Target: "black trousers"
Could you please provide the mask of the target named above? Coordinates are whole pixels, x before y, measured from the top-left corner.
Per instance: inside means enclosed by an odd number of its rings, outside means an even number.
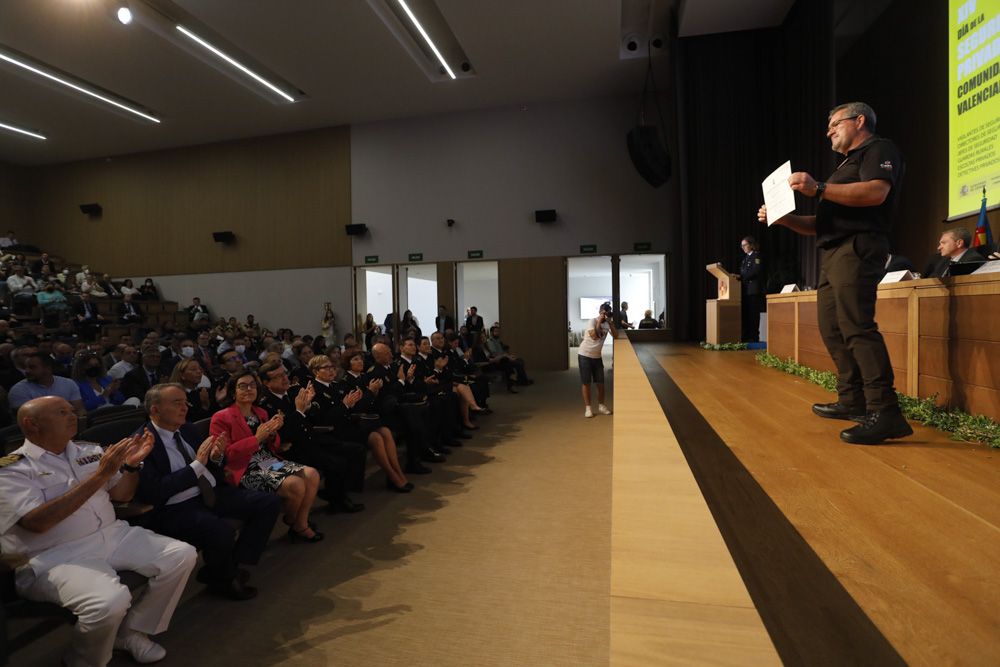
[[[760,315],[763,295],[759,294],[745,294],[741,294],[741,340],[744,342],[759,342]]]
[[[391,430],[404,436],[406,443],[406,455],[407,465],[418,465],[426,452],[431,447],[433,434],[431,430],[429,408],[428,404],[410,404],[400,402],[397,396],[381,396],[378,405],[378,411],[383,421]]]
[[[837,368],[838,402],[854,406],[866,405],[867,410],[880,410],[897,405],[893,373],[887,349],[875,321],[876,288],[884,273],[884,266],[889,249],[888,241],[883,235],[864,233],[848,238],[836,247],[821,250],[821,267],[817,297],[818,322],[822,338]]]
[[[295,444],[281,455],[291,461],[316,468],[324,479],[326,495],[331,499],[336,500],[344,498],[347,491],[361,492],[363,488],[367,448],[359,443],[342,441],[334,436],[315,436],[311,442]]]
[[[206,507],[200,495],[180,503],[159,508],[142,525],[161,534],[188,542],[202,551],[209,577],[222,583],[230,581],[235,577],[238,564],[256,564],[265,548],[281,508],[281,502],[276,494],[254,491],[219,483],[215,487],[216,502],[213,508]],[[242,522],[241,526],[231,520]]]

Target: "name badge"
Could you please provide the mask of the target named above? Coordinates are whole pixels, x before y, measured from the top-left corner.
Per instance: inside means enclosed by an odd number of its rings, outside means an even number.
[[[101,458],[101,454],[95,454],[75,459],[78,466],[82,466],[87,465],[91,463],[98,462]]]

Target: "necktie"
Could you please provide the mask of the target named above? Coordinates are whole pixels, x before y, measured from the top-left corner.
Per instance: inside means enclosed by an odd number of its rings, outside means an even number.
[[[197,484],[201,493],[205,505],[210,508],[214,506],[216,501],[215,491],[208,479],[201,475],[197,475]],[[188,450],[181,437],[179,432],[175,432],[174,437],[177,448],[188,465],[192,464],[192,459],[188,452]]]

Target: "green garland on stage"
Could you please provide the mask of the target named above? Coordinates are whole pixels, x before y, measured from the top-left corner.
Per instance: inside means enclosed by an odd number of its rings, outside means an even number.
[[[748,344],[743,342],[739,343],[729,343],[713,344],[702,341],[700,345],[703,349],[713,351],[740,351],[749,349]]]
[[[897,392],[900,407],[907,418],[952,434],[953,440],[984,443],[994,448],[1000,448],[1000,424],[982,415],[973,416],[959,410],[942,408],[936,405],[936,395],[925,399],[914,398]],[[765,367],[774,368],[802,378],[831,392],[836,391],[836,375],[828,371],[819,371],[802,365],[790,359],[784,360],[765,352],[756,355],[757,362]]]

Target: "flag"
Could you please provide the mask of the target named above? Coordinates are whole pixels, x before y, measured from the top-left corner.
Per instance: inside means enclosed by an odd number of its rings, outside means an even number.
[[[980,213],[976,228],[972,247],[988,246],[988,250],[992,250],[993,240],[991,229],[987,217],[987,205],[986,192],[984,187]]]

